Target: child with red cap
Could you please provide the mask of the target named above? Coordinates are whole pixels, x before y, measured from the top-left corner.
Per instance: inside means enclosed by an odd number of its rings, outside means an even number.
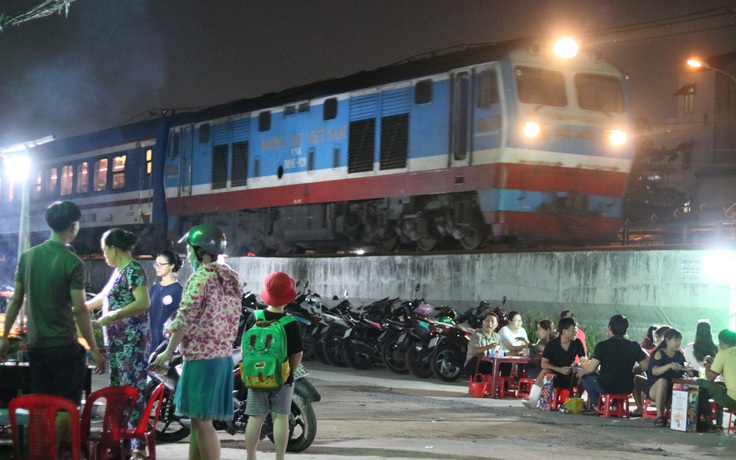
[[[256,448],[259,440],[262,424],[270,411],[273,420],[274,436],[274,442],[276,449],[276,459],[284,459],[289,436],[289,417],[293,392],[293,372],[300,366],[303,353],[303,347],[297,321],[291,321],[284,326],[287,344],[287,352],[291,373],[283,386],[277,390],[271,391],[248,389],[246,412],[250,417],[246,427],[245,438],[248,460],[256,460]],[[275,272],[268,275],[264,281],[264,287],[260,294],[262,299],[268,306],[264,311],[266,321],[276,321],[285,316],[284,307],[296,298],[297,294],[294,282],[291,277],[282,272]],[[250,329],[256,323],[254,314],[247,321],[245,330]]]

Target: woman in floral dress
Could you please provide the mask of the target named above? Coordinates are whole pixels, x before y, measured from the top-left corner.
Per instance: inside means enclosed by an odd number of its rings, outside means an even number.
[[[109,281],[101,293],[86,303],[89,310],[103,309],[99,323],[103,328],[105,345],[110,365],[110,386],[132,386],[140,392],[129,421],[129,428],[136,427],[146,406],[145,389],[147,377],[147,363],[151,338],[148,309],[150,304],[145,271],[131,254],[138,240],[137,235],[119,228],[114,228],[104,233],[101,239],[101,245],[106,261],[114,270]],[[131,446],[131,460],[145,459],[145,443],[139,440],[133,440]]]

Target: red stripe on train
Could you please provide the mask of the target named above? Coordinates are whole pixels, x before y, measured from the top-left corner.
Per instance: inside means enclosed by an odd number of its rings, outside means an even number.
[[[503,188],[542,191],[572,191],[577,193],[614,196],[623,196],[627,176],[625,173],[590,170],[580,170],[558,167],[512,164],[497,165],[493,164],[438,170],[344,179],[339,180],[213,193],[188,197],[168,198],[167,203],[168,212],[173,215],[219,212],[224,211],[270,207],[396,197],[464,192],[495,188],[499,185]]]

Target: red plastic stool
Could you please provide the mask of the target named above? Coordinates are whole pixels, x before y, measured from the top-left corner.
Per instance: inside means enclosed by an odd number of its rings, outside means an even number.
[[[733,420],[735,414],[736,416],[736,409],[733,409],[729,410],[729,422],[728,427],[726,432],[727,434],[731,432],[732,431],[736,432],[736,424]]]
[[[515,377],[509,376],[507,377],[498,377],[497,382],[497,388],[498,398],[503,398],[507,396],[516,396],[516,390],[517,386]]]
[[[652,406],[655,402],[649,398],[646,398],[642,412],[642,416],[641,418],[643,422],[646,419],[657,419],[656,405]],[[670,408],[665,406],[664,412],[664,416],[669,419],[670,415]]]
[[[558,407],[564,403],[570,395],[570,390],[566,388],[553,388],[553,398],[551,407],[553,410],[558,409]]]
[[[611,416],[630,418],[629,413],[629,394],[601,394],[599,397],[597,412],[599,415],[603,414],[605,418],[609,418]],[[613,404],[617,405],[615,409],[612,408]]]
[[[516,392],[516,398],[525,397],[529,397],[530,395],[531,389],[537,379],[529,378],[521,378],[518,382]]]

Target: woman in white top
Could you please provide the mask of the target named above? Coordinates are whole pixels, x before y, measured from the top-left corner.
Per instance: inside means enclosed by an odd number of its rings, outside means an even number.
[[[685,361],[690,363],[695,372],[705,372],[704,361],[704,357],[709,356],[714,357],[718,351],[718,347],[712,339],[711,325],[708,320],[700,320],[696,327],[695,341],[688,343],[684,351]]]
[[[523,350],[527,349],[529,345],[529,342],[526,330],[522,326],[523,320],[519,312],[515,311],[511,311],[508,316],[510,322],[499,331],[501,342],[501,348],[505,354],[512,356],[520,356]]]

